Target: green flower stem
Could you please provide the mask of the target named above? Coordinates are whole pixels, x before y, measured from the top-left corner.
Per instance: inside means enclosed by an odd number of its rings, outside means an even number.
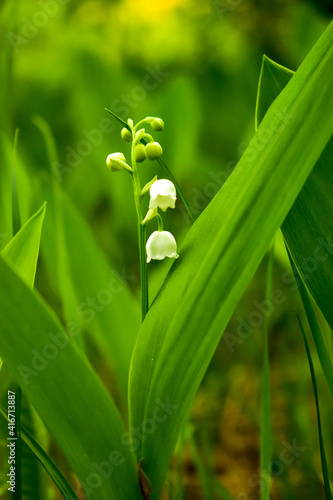
[[[143,137],[143,139],[149,139],[149,142],[154,142],[154,138],[152,137],[153,136],[147,133],[145,133]]]
[[[148,278],[146,256],[146,227],[142,223],[143,218],[142,211],[142,194],[139,175],[137,168],[135,152],[136,143],[135,136],[137,127],[133,127],[132,132],[132,137],[133,137],[131,149],[131,154],[132,176],[134,195],[135,204],[138,222],[138,237],[139,243],[140,265],[141,296],[142,312],[142,321],[143,321],[147,313],[149,306],[149,301]]]
[[[140,261],[141,288],[142,306],[142,321],[144,320],[149,308],[149,300],[148,277],[147,269],[146,252],[146,248],[145,250],[146,242],[146,225],[142,225],[140,221],[138,231],[139,229],[139,239]]]
[[[158,231],[161,232],[163,231],[163,221],[162,217],[158,214],[156,216],[158,224]]]

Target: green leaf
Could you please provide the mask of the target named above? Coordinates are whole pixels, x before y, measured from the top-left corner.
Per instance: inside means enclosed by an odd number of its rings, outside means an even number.
[[[158,499],[179,432],[190,411],[193,398],[223,332],[237,303],[255,272],[277,230],[281,225],[313,167],[330,138],[333,126],[332,97],[333,73],[333,24],[331,24],[289,83],[267,112],[249,146],[233,172],[212,201],[192,226],[179,253],[180,257],[174,264],[161,291],[156,298],[140,330],[132,359],[130,375],[130,418],[133,435],[133,442],[138,458],[145,457],[143,467],[153,486],[152,500]],[[144,425],[148,418],[155,422],[153,440],[149,437]],[[320,123],[320,127],[314,127],[313,123]],[[142,434],[138,438],[138,428]]]
[[[26,281],[27,285],[33,288],[39,252],[41,233],[45,212],[45,203],[35,215],[30,218],[24,226],[20,229],[20,215],[16,188],[15,173],[14,169],[13,182],[12,209],[13,227],[13,232],[15,235],[1,253],[8,258],[13,264],[21,278]],[[19,386],[14,387],[9,385],[6,388],[14,389],[16,396],[16,409],[15,413],[16,423],[16,489],[15,494],[17,499],[22,497],[22,490],[26,498],[39,498],[39,485],[37,465],[31,456],[31,452],[27,448],[21,440],[21,413],[24,413],[27,418],[31,418],[31,410],[27,401],[21,394],[21,390]],[[31,494],[30,485],[34,486],[33,496]],[[17,133],[15,137],[15,143],[17,140]],[[16,151],[16,144],[13,150]]]
[[[54,482],[65,499],[66,500],[77,500],[77,497],[69,484],[66,479],[62,474],[53,461],[48,456],[44,451],[39,445],[34,438],[26,428],[23,425],[21,428],[22,438],[25,443],[29,448],[34,455],[44,468]],[[8,418],[5,410],[0,407],[0,413],[6,421]],[[35,491],[35,499],[36,497],[36,489]]]
[[[35,117],[34,122],[42,134],[47,149],[51,175],[50,183],[45,179],[41,179],[40,189],[42,198],[48,200],[48,215],[44,228],[45,237],[42,242],[42,252],[51,280],[55,284],[59,291],[66,320],[75,322],[91,335],[91,340],[99,347],[101,355],[114,367],[114,373],[120,389],[117,396],[125,408],[127,401],[128,371],[135,340],[140,323],[138,305],[129,292],[129,281],[135,277],[126,275],[125,268],[122,276],[115,272],[96,243],[90,228],[72,202],[60,187],[54,171],[51,167],[52,163],[57,160],[56,145],[51,131],[47,123],[40,117]],[[83,345],[83,339],[79,338],[79,344]],[[126,330],[126,336],[120,332]]]
[[[215,484],[216,489],[219,493],[221,500],[234,500],[234,499],[226,488],[218,481],[216,481]]]
[[[260,491],[260,496],[261,500],[270,500],[271,474],[271,457],[272,449],[270,409],[270,394],[269,349],[269,316],[265,314],[264,329],[264,338],[262,380],[262,405],[260,443],[260,468],[261,472]],[[269,259],[267,272],[266,293],[265,299],[267,304],[269,304],[271,299],[274,255],[274,244],[273,244],[269,254]]]
[[[314,342],[322,369],[333,399],[333,365],[323,336],[307,290],[300,277],[292,257],[288,249],[287,249],[293,273],[298,285],[298,290],[304,307]]]
[[[109,263],[105,255],[98,246],[91,231],[86,222],[71,201],[59,187],[54,187],[54,192],[46,182],[42,184],[42,194],[48,201],[48,215],[43,231],[45,236],[42,241],[42,253],[53,281],[67,274],[60,287],[62,301],[65,302],[70,294],[75,302],[75,307],[71,307],[71,319],[87,331],[91,338],[114,369],[116,379],[119,384],[120,394],[126,399],[129,365],[140,323],[140,314],[139,305],[130,292],[129,284],[133,277],[124,269],[121,276]],[[63,234],[59,234],[58,239],[62,237],[64,250],[62,254],[63,261],[57,270],[54,264],[59,257],[55,254],[57,234],[54,229],[59,227],[56,222],[57,210],[62,212],[62,220]]]
[[[204,500],[214,500],[213,495],[213,484],[211,471],[208,469],[206,461],[201,457],[195,438],[193,434],[193,430],[191,428],[189,438],[189,442],[191,453],[192,458],[200,483],[200,487],[202,494]]]
[[[325,488],[326,500],[332,500],[332,495],[330,487],[330,481],[327,464],[324,441],[322,432],[320,415],[319,400],[317,387],[315,373],[312,360],[311,354],[306,336],[301,322],[299,316],[298,319],[305,347],[309,365],[311,376],[316,406],[317,420],[318,431],[320,450],[322,470]]]
[[[15,170],[17,145],[18,141],[19,129],[16,129],[14,138],[13,153],[13,171],[12,194],[12,222],[13,236],[17,233],[21,227],[20,212],[19,207],[17,190],[16,181],[16,175]]]
[[[4,249],[2,250],[1,255],[5,257],[11,262],[22,279],[32,288],[34,284],[35,277],[39,252],[41,234],[46,208],[45,202],[42,207],[29,219],[10,241]]]
[[[0,355],[30,401],[59,445],[90,499],[103,500],[140,499],[135,462],[127,441],[127,436],[117,410],[97,377],[68,336],[62,331],[62,327],[40,297],[26,286],[6,262],[0,257],[0,273],[1,277],[0,296],[1,307],[0,318],[1,338]],[[79,332],[69,326],[70,335],[75,336]]]
[[[332,233],[333,221],[333,199],[332,195],[333,189],[333,139],[331,138],[314,168],[286,218],[281,228],[299,273],[324,315],[329,324],[333,329],[333,310],[332,306],[333,292],[333,237]],[[293,75],[293,72],[264,57],[261,72],[258,94],[256,118],[257,124],[261,121],[268,108]],[[321,127],[319,119],[317,127]]]

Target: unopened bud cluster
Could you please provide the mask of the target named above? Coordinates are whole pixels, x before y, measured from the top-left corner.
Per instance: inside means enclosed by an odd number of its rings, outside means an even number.
[[[149,124],[153,131],[158,132],[164,130],[164,123],[162,119],[155,117],[147,117],[134,126],[133,121],[128,118],[127,125],[121,131],[121,136],[124,141],[131,143],[132,152],[131,157],[131,167],[127,162],[123,153],[115,153],[108,155],[106,162],[107,166],[113,173],[124,169],[130,172],[136,180],[133,183],[135,192],[134,194],[137,201],[137,211],[142,225],[146,225],[151,219],[157,218],[158,224],[158,230],[152,233],[146,244],[146,254],[148,264],[152,259],[161,260],[167,257],[174,258],[178,258],[176,241],[172,234],[167,231],[163,231],[163,222],[158,210],[160,209],[164,212],[169,208],[175,208],[176,196],[176,190],[174,184],[170,181],[166,179],[158,179],[156,177],[137,192],[139,183],[139,178],[136,163],[141,163],[147,159],[152,161],[157,159],[162,155],[163,151],[161,146],[145,129],[139,127],[145,124]],[[141,200],[148,191],[150,195],[149,208],[146,216],[142,219],[141,210]]]

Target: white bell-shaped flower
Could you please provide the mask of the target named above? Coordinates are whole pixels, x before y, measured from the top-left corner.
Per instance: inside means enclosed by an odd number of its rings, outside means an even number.
[[[147,263],[149,263],[152,259],[157,260],[162,260],[166,257],[174,258],[178,258],[179,256],[177,253],[177,245],[176,241],[174,237],[170,232],[166,231],[154,231],[151,235],[147,241],[146,247],[147,257]]]
[[[169,208],[175,208],[176,196],[176,190],[174,184],[170,181],[166,179],[160,179],[153,183],[150,189],[150,201],[149,208],[152,209],[159,208],[165,212]]]

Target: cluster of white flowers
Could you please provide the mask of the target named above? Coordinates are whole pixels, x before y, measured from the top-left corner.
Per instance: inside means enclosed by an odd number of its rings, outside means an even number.
[[[176,240],[170,232],[166,231],[156,231],[151,234],[146,244],[147,260],[148,264],[152,259],[157,260],[162,260],[166,257],[174,258],[178,258]],[[162,179],[154,181],[150,188],[150,198],[149,209],[152,210],[160,209],[165,212],[169,208],[175,208],[176,196],[176,190],[174,184],[170,181],[166,179]]]
[[[170,232],[163,230],[163,223],[161,217],[158,213],[158,208],[164,212],[169,208],[175,208],[176,196],[176,190],[174,184],[170,181],[166,179],[159,179],[155,178],[142,189],[138,188],[140,192],[135,194],[137,200],[149,191],[150,197],[149,208],[146,217],[142,219],[141,210],[137,209],[142,224],[144,225],[156,217],[158,221],[158,230],[152,233],[148,239],[146,245],[146,255],[148,264],[151,260],[162,260],[166,257],[174,258],[178,258],[176,240]],[[163,153],[161,145],[153,139],[154,138],[143,129],[136,130],[141,124],[148,123],[154,131],[162,131],[165,127],[162,119],[154,117],[147,117],[134,126],[133,121],[129,119],[127,126],[122,129],[121,136],[125,141],[132,143],[132,166],[128,165],[125,157],[123,153],[114,153],[107,156],[106,163],[109,169],[113,172],[120,171],[124,169],[128,171],[138,180],[138,175],[136,163],[140,163],[147,159],[152,161],[159,158]],[[133,182],[135,186],[140,185],[140,182]]]

